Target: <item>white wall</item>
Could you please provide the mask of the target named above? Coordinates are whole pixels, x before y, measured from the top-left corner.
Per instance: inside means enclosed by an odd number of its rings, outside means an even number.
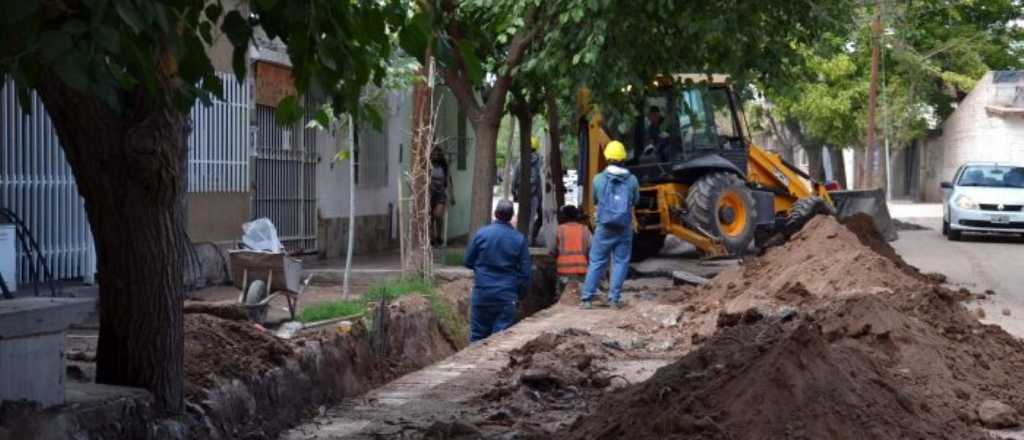
[[[397,190],[397,180],[400,172],[399,155],[399,148],[408,144],[410,138],[411,110],[411,93],[407,91],[393,92],[389,97],[382,130],[383,145],[366,145],[365,148],[387,148],[387,177],[384,185],[372,187],[362,184],[356,186],[356,216],[385,215],[389,214],[389,205],[396,210]],[[348,135],[347,128],[334,135],[324,132],[317,133],[317,150],[321,160],[317,165],[317,188],[318,204],[321,218],[349,217],[349,174],[350,164],[346,161],[333,162],[338,149],[348,149]]]
[[[475,162],[475,136],[472,126],[469,121],[465,121],[465,137],[464,141],[466,158],[464,170],[459,168],[458,154],[458,121],[460,114],[457,101],[447,88],[438,87],[437,97],[440,101],[437,138],[443,140],[453,178],[453,195],[456,202],[455,206],[449,206],[448,216],[447,233],[449,237],[459,237],[467,235],[469,230],[470,202],[472,189],[473,169]]]
[[[928,201],[937,201],[941,194],[937,189],[940,182],[951,179],[957,168],[963,163],[969,161],[992,161],[1024,164],[1024,118],[1013,115],[1002,116],[989,112],[985,107],[991,104],[995,89],[990,72],[978,82],[976,86],[941,127],[942,135],[928,141],[925,148],[924,161],[926,168],[923,178],[924,199]]]

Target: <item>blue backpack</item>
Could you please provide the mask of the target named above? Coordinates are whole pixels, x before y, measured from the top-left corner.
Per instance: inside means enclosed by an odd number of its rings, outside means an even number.
[[[602,225],[621,227],[628,227],[632,225],[631,192],[628,180],[622,179],[608,178],[601,194],[598,206],[598,223]]]

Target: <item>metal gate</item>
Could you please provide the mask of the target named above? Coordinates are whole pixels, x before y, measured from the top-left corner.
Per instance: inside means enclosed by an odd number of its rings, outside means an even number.
[[[62,150],[52,123],[36,93],[31,94],[31,115],[23,112],[16,95],[13,81],[3,80],[3,88],[0,92],[0,193],[0,205],[9,209],[24,221],[38,242],[42,254],[47,260],[54,277],[60,279],[83,278],[90,282],[95,271],[95,256],[91,234],[82,199],[78,193],[76,182]],[[29,263],[28,258],[19,246],[18,268],[25,268]],[[29,283],[29,270],[18,270],[18,283]]]
[[[217,73],[222,83],[222,99],[214,99],[209,107],[197,102],[191,110],[191,131],[188,140],[189,153],[188,172],[188,190],[193,193],[212,192],[248,192],[249,170],[249,121],[252,102],[251,81],[247,79],[240,83],[233,74]]]
[[[0,205],[11,210],[26,222],[56,278],[61,279],[81,278],[90,283],[96,270],[94,246],[82,199],[78,193],[76,183],[52,124],[37,95],[32,92],[32,114],[22,112],[11,80],[3,80],[3,88],[0,92]],[[226,191],[246,191],[249,180],[248,121],[251,103],[251,88],[248,80],[240,83],[231,74],[218,74],[224,85],[224,99],[215,99],[209,108],[197,103],[191,111],[192,131],[189,138],[189,192]],[[29,271],[19,270],[19,283],[28,283]],[[26,268],[27,258],[19,248],[19,267]]]
[[[252,218],[268,217],[275,225],[280,240],[289,251],[313,252],[317,248],[316,193],[316,166],[317,158],[315,129],[305,128],[301,125],[282,127],[274,121],[274,108],[256,104],[255,154],[252,161]]]

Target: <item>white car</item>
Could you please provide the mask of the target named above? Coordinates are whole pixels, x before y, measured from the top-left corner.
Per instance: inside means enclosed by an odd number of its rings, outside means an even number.
[[[1024,166],[993,163],[983,163],[971,162],[963,165],[958,169],[951,182],[942,182],[941,186],[944,190],[943,217],[943,233],[950,240],[960,240],[963,232],[1005,233],[1024,234]]]

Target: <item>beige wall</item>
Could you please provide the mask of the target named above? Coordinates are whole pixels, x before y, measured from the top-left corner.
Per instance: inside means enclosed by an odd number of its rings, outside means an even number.
[[[994,114],[989,107],[999,103],[993,99],[999,86],[993,85],[991,72],[984,76],[966,98],[959,104],[954,112],[941,126],[941,135],[930,137],[923,142],[921,184],[921,201],[940,202],[943,194],[939,187],[940,182],[950,180],[959,166],[968,161],[988,161],[1019,164],[1024,163],[1024,119],[1017,116]]]
[[[235,192],[231,193],[188,193],[188,231],[192,242],[237,242],[241,236],[241,225],[249,220],[249,193]]]

